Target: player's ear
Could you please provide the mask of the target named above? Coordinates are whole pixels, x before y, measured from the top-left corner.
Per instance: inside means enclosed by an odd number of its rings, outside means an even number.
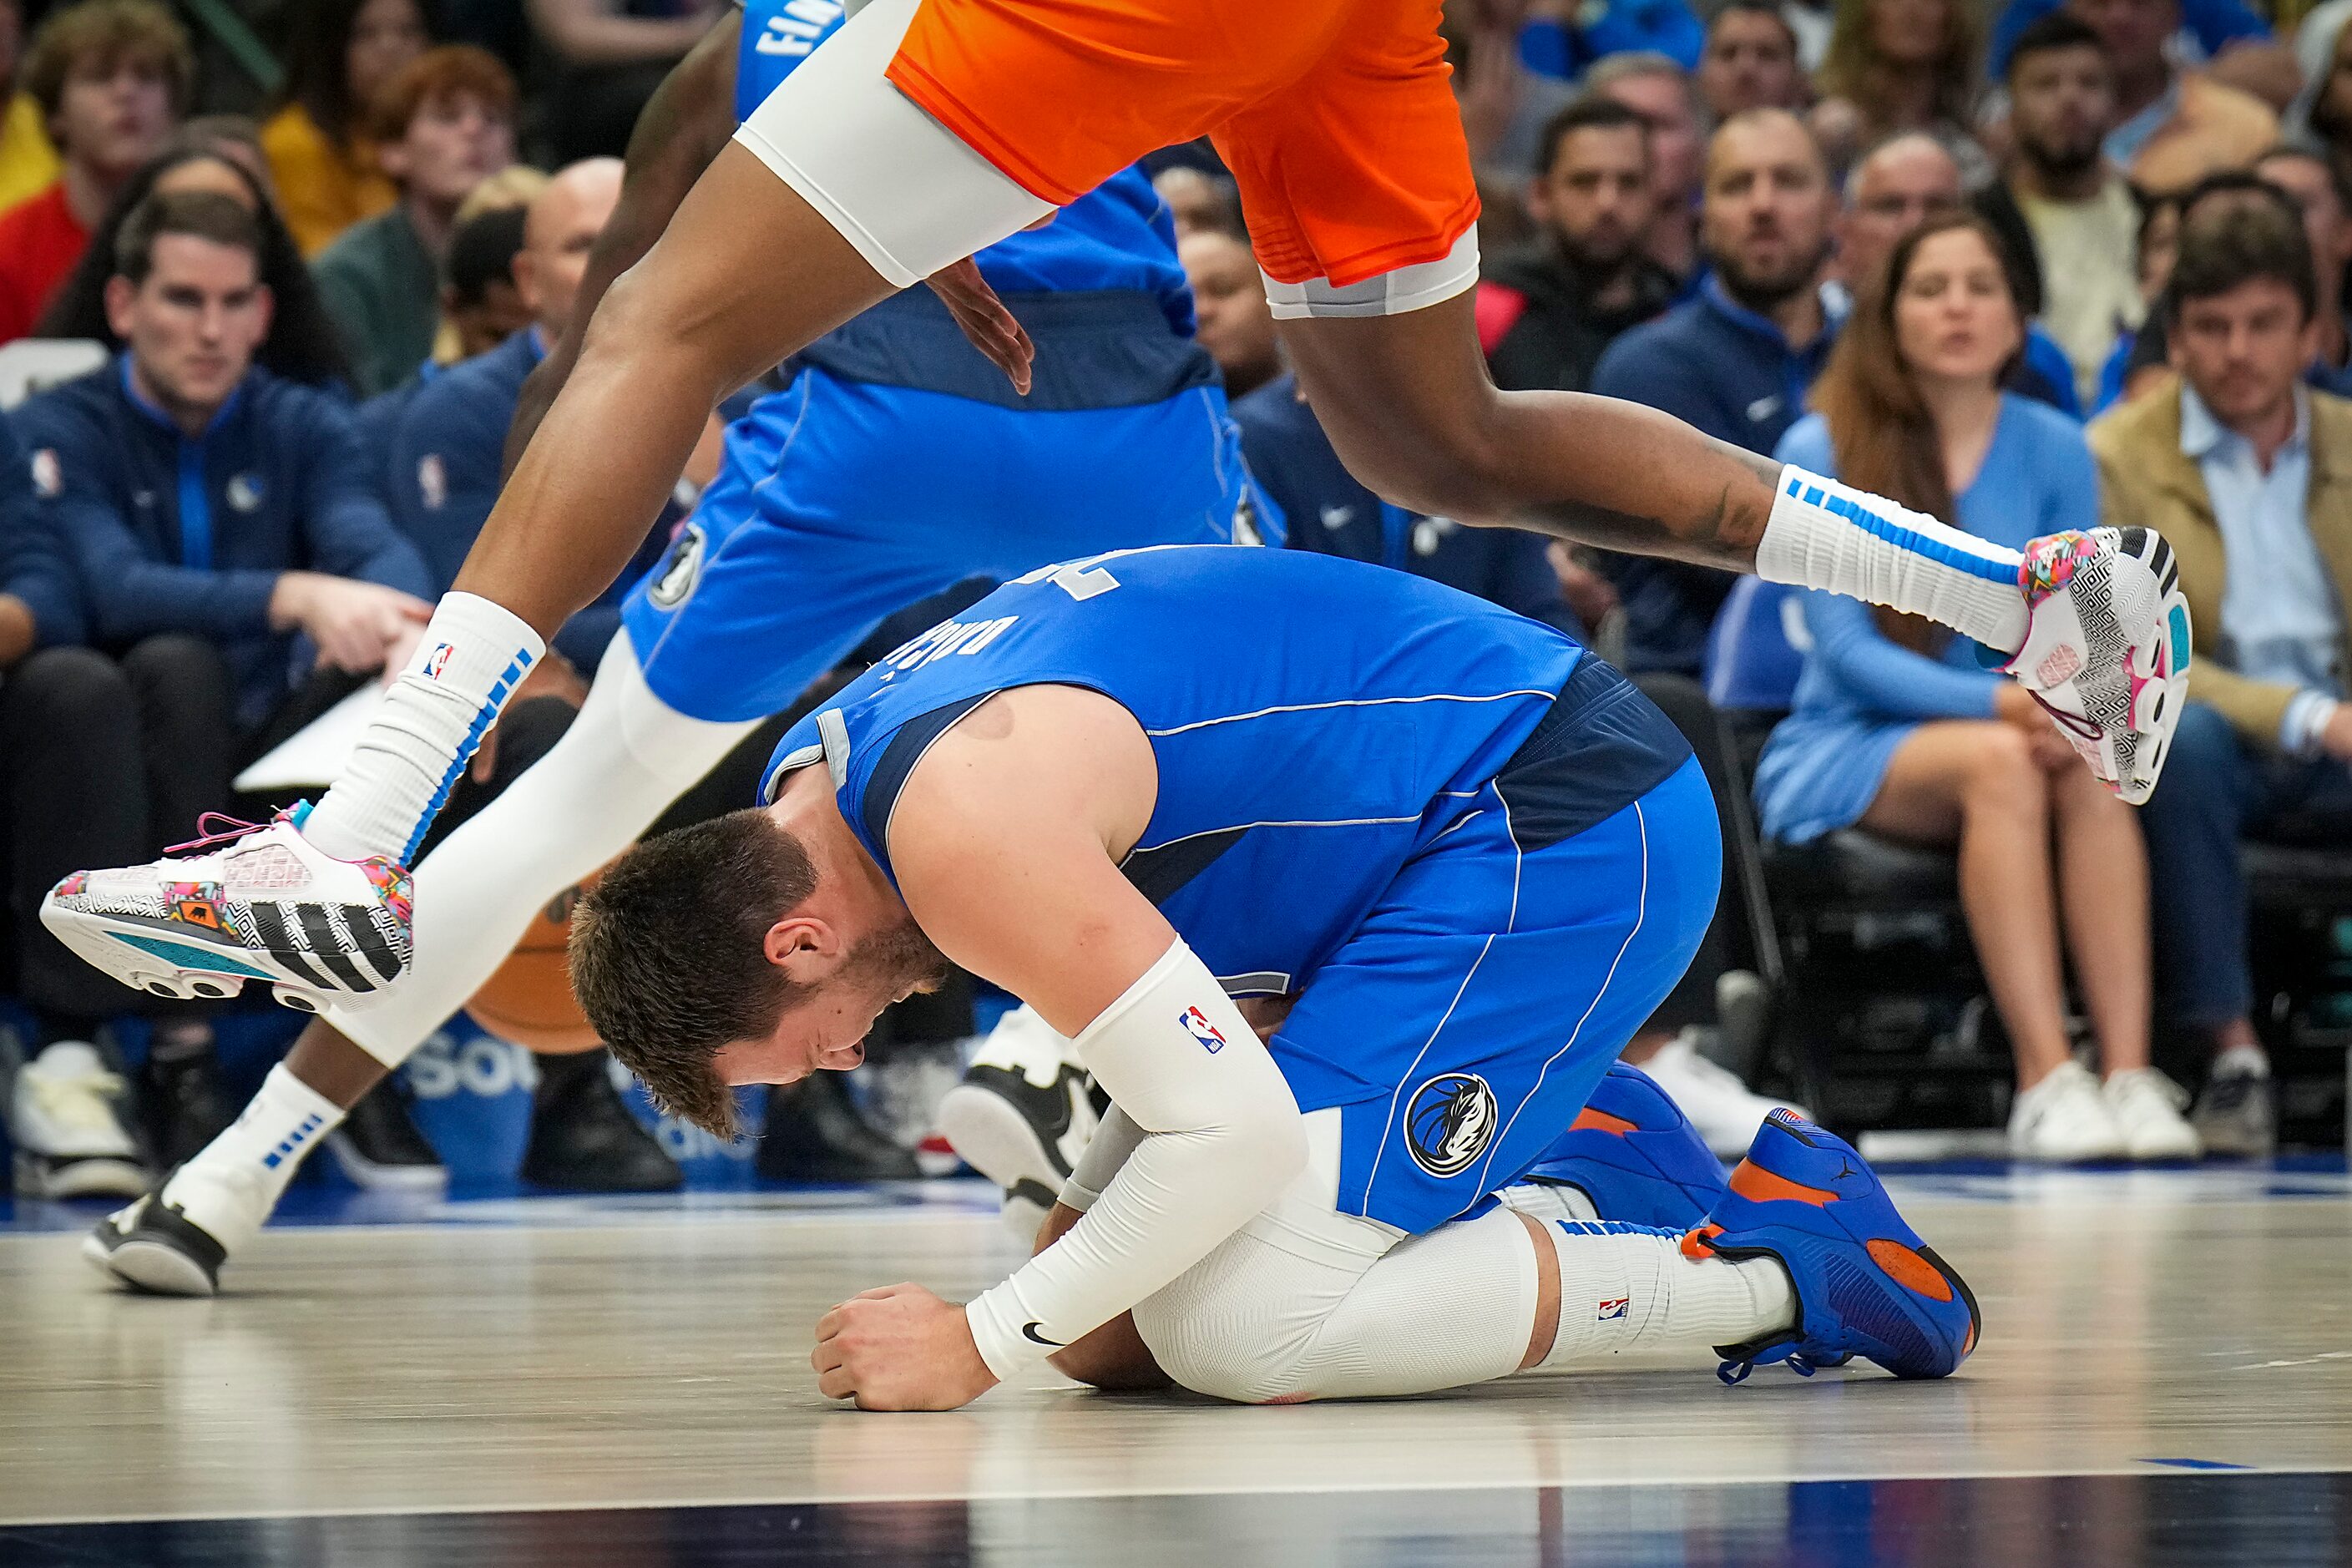
[[[795,913],[776,921],[763,935],[763,954],[771,964],[782,968],[795,984],[809,984],[818,982],[840,956],[842,945],[838,932],[827,922]]]

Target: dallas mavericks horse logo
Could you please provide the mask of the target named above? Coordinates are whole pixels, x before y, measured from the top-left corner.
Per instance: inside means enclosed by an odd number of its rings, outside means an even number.
[[[653,605],[664,610],[674,608],[687,598],[697,580],[706,553],[707,535],[699,523],[689,523],[679,531],[648,589],[648,598]]]
[[[1497,1117],[1495,1097],[1486,1080],[1475,1074],[1453,1072],[1429,1079],[1415,1090],[1408,1105],[1404,1122],[1408,1144],[1414,1161],[1433,1175],[1442,1178],[1456,1175],[1469,1167],[1485,1149],[1496,1128]]]

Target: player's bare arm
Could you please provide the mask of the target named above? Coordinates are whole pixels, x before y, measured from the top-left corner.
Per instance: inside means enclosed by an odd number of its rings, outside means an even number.
[[[930,749],[909,780],[893,815],[889,849],[910,914],[944,955],[1028,1000],[1057,1029],[1101,1047],[1097,1075],[1116,1100],[1135,1106],[1149,1145],[1119,1173],[1107,1199],[992,1296],[1071,1302],[1069,1321],[1025,1319],[1016,1330],[1035,1344],[1105,1349],[1128,1309],[1263,1208],[1303,1159],[1295,1105],[1254,1036],[1221,1050],[1208,1093],[1185,1080],[1212,1059],[1167,1061],[1160,1053],[1198,1048],[1157,1036],[1142,1057],[1102,1030],[1174,953],[1188,954],[1171,926],[1119,871],[1118,861],[1142,834],[1156,796],[1156,763],[1139,724],[1108,698],[1068,687],[1020,688],[990,700]],[[910,1284],[845,1301],[820,1322],[814,1361],[824,1392],[870,1408],[942,1408],[966,1402],[997,1381],[976,1345],[978,1318]],[[1216,1161],[1225,1180],[1204,1184],[1187,1179],[1187,1155]],[[1218,1102],[1232,1084],[1258,1091],[1239,1116]]]

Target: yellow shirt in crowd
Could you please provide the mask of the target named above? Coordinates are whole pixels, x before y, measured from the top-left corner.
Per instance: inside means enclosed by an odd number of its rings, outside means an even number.
[[[11,206],[46,189],[60,174],[59,160],[46,132],[38,106],[27,94],[17,92],[9,97],[0,117],[0,210]]]
[[[394,205],[398,196],[394,184],[376,169],[371,148],[362,142],[347,151],[331,141],[299,104],[288,106],[267,121],[259,139],[276,182],[285,221],[305,258],[315,257],[352,225],[378,215]]]

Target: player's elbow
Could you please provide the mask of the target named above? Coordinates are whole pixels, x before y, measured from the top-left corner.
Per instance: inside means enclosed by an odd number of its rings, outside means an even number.
[[[1505,443],[1492,416],[1467,409],[1457,416],[1425,426],[1402,439],[1373,439],[1340,445],[1340,455],[1350,471],[1378,495],[1410,510],[1473,524],[1502,524],[1513,519],[1522,500],[1513,482]]]

